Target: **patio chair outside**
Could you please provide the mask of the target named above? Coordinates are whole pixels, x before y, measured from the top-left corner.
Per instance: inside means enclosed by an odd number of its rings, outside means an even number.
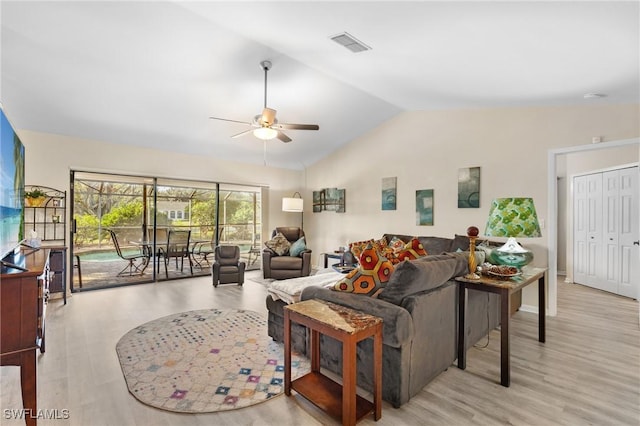
[[[215,238],[216,233],[213,233],[211,240],[203,241],[198,241],[194,242],[192,251],[193,259],[200,268],[202,268],[204,263],[209,266],[211,263],[208,257],[209,256],[215,253],[216,243],[219,244],[222,238],[222,234],[225,226],[220,226],[217,233],[217,242]]]
[[[142,275],[149,263],[149,257],[142,249],[139,253],[131,254],[123,254],[117,235],[113,230],[107,229],[110,234],[118,256],[129,263],[116,276],[124,276],[126,275],[131,276],[135,274]]]
[[[168,263],[170,258],[175,258],[176,270],[178,266],[178,258],[181,262],[180,271],[183,271],[185,257],[188,260],[190,268],[191,275],[193,275],[193,265],[190,250],[190,230],[170,230],[168,234],[167,242],[166,246],[162,246],[158,248],[158,256],[164,260],[165,272],[166,278],[168,278]]]

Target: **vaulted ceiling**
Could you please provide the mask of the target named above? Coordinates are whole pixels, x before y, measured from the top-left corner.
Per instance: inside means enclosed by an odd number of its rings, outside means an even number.
[[[272,2],[162,1],[150,2],[2,1],[0,8],[2,28],[0,98],[7,114],[17,128],[263,164],[271,166],[302,169],[403,111],[470,108],[640,103],[640,7],[638,1],[578,2],[487,2],[483,1],[415,2],[337,2],[313,1]],[[269,73],[268,102],[283,123],[319,123],[320,131],[287,130],[294,142],[262,141],[249,134],[232,140],[231,136],[249,128],[242,124],[210,120],[209,115],[247,122],[263,110],[264,76],[259,63],[268,58],[274,65]],[[355,54],[329,38],[346,31],[373,49]],[[587,93],[605,94],[600,98],[584,98]]]

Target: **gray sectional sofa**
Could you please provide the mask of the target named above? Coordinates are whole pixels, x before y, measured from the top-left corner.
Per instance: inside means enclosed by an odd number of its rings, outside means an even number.
[[[383,318],[383,385],[382,397],[397,408],[405,403],[435,377],[454,363],[457,355],[457,284],[453,278],[464,274],[468,271],[467,253],[456,253],[457,248],[468,249],[468,241],[465,237],[457,236],[453,239],[434,237],[419,237],[429,255],[419,259],[403,262],[397,265],[384,289],[377,298],[335,291],[320,287],[308,287],[302,291],[301,300],[320,299],[336,303]],[[497,296],[492,294],[469,291],[467,305],[467,326],[466,333],[469,348],[499,324],[499,301]],[[372,390],[372,374],[373,356],[372,339],[366,339],[357,345],[357,374],[358,386],[368,391]],[[322,335],[321,340],[321,366],[337,374],[342,372],[341,343]],[[268,333],[275,341],[282,341],[284,336],[283,317],[283,302],[274,300],[267,295],[267,307],[269,312]],[[306,328],[293,323],[292,332],[292,343],[295,350],[307,354],[308,342]],[[408,241],[412,237],[399,235],[401,239]],[[386,235],[389,241],[394,235]]]

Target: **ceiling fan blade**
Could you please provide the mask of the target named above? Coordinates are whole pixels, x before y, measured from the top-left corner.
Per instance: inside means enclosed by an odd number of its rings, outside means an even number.
[[[287,135],[280,131],[279,130],[276,137],[283,142],[287,143],[292,141],[292,139],[287,136]]]
[[[282,129],[303,130],[319,130],[319,126],[315,124],[294,124],[282,123],[278,123],[274,125],[273,126],[273,127]]]
[[[276,110],[269,108],[265,107],[263,110],[261,118],[261,123],[266,126],[270,126],[274,124],[275,122]]]
[[[232,136],[230,137],[233,138],[237,138],[246,134],[253,132],[254,129],[250,129],[239,133]]]
[[[238,123],[242,124],[251,125],[251,123],[243,121],[234,120],[230,119],[215,117],[208,117],[211,119],[224,121]]]

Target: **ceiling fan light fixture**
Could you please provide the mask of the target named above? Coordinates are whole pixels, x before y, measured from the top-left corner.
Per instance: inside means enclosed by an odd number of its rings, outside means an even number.
[[[269,140],[273,139],[277,137],[278,131],[268,127],[261,127],[254,130],[253,131],[254,136],[262,140]]]

